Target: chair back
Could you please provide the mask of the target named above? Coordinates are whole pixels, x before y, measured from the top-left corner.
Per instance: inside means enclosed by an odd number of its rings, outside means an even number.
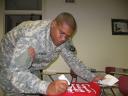
[[[77,82],[77,75],[71,70],[70,69],[70,74],[72,79],[71,80],[70,82]],[[76,79],[75,80],[75,81],[72,80]]]
[[[111,67],[107,66],[109,67],[105,67],[105,73],[108,74],[114,75],[115,74],[111,72],[113,72],[117,73],[115,72],[119,73],[128,72],[128,69],[117,67]]]
[[[119,77],[119,83],[118,81],[119,85],[119,89],[120,91],[123,95],[124,96],[128,96],[128,76],[124,75],[123,75]]]
[[[114,73],[112,74],[111,72],[115,72],[115,67],[105,67],[105,73],[108,74],[114,75]]]

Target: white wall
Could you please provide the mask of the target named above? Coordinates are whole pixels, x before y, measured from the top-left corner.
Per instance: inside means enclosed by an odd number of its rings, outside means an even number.
[[[76,19],[78,25],[78,29],[77,33],[73,39],[76,46],[78,52],[78,56],[87,66],[95,68],[99,70],[104,70],[105,65],[106,66],[127,67],[128,69],[128,36],[126,36],[112,35],[111,28],[111,18],[128,19],[128,6],[127,8],[128,3],[127,0],[74,0],[77,2],[74,4],[68,4],[64,2],[66,0],[45,0],[45,11],[44,9],[45,14],[44,18],[53,18],[59,13],[64,11],[72,13]],[[65,71],[66,66],[64,62],[60,62],[63,60],[61,59],[60,59],[52,65],[48,70],[55,70],[53,69],[63,70],[63,66]]]

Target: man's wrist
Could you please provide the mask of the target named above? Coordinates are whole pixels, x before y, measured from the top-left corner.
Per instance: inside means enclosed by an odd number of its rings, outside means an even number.
[[[39,86],[39,93],[43,94],[47,94],[47,89],[50,83],[51,82],[41,81],[40,85]]]

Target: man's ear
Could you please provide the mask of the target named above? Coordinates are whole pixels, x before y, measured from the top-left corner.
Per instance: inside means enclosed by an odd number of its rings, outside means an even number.
[[[51,23],[51,26],[52,28],[56,26],[56,21],[54,19]]]

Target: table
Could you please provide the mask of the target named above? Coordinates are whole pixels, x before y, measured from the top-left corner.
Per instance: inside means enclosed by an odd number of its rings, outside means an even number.
[[[70,74],[70,72],[49,72],[45,71],[47,72],[43,72],[43,76],[44,75],[50,76],[49,77],[53,82],[54,80],[53,78],[52,75],[63,74]]]
[[[124,72],[109,72],[116,75],[127,75],[128,77],[128,73]]]

